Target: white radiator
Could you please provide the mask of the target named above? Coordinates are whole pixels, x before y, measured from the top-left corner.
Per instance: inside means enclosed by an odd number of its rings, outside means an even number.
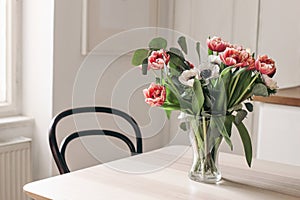
[[[23,185],[31,181],[31,139],[22,137],[16,138],[12,140],[6,141],[0,141],[0,200],[23,200],[27,199],[23,191]]]

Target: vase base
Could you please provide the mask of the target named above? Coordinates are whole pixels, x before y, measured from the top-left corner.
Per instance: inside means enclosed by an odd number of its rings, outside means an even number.
[[[219,182],[222,178],[220,173],[218,173],[213,175],[209,174],[211,175],[204,175],[200,173],[190,172],[189,174],[189,178],[194,181],[198,182],[209,183],[213,184]]]

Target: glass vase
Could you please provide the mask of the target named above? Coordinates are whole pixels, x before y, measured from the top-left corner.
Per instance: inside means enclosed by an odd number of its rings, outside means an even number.
[[[220,132],[223,126],[225,117],[220,116],[190,116],[186,117],[186,124],[188,128],[190,140],[193,152],[193,161],[192,166],[189,173],[189,178],[195,181],[209,183],[216,183],[221,180],[221,174],[218,168],[218,157],[219,147],[221,142],[223,138]]]

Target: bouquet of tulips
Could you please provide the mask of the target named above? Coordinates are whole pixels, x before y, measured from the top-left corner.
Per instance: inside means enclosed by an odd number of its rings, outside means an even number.
[[[179,47],[175,47],[167,48],[167,40],[160,37],[150,40],[148,48],[136,50],[132,58],[132,64],[136,66],[141,66],[143,75],[152,70],[156,76],[155,82],[151,83],[148,89],[143,90],[145,102],[151,106],[156,106],[165,110],[169,119],[172,110],[177,110],[181,111],[181,115],[202,116],[210,115],[213,116],[220,115],[225,116],[225,121],[216,125],[228,145],[232,148],[232,144],[230,139],[232,123],[236,126],[242,140],[244,147],[246,159],[250,167],[252,156],[252,148],[250,136],[243,122],[248,112],[253,112],[253,106],[251,102],[253,96],[267,96],[276,93],[277,84],[272,78],[276,71],[275,61],[266,55],[262,55],[255,57],[255,55],[239,45],[232,44],[223,40],[219,37],[208,38],[206,42],[207,46],[207,55],[205,55],[207,62],[203,63],[196,67],[193,63],[185,58],[187,54],[187,43],[185,37],[181,36],[178,40]],[[199,60],[203,59],[200,53],[200,43],[196,42],[195,47]],[[180,126],[184,129],[184,123]]]

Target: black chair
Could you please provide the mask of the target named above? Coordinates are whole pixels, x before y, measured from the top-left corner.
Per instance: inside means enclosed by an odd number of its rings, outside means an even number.
[[[124,112],[114,108],[104,107],[81,107],[77,108],[72,108],[64,111],[60,113],[54,117],[51,123],[49,131],[49,141],[52,154],[56,164],[60,173],[60,174],[69,173],[70,171],[66,162],[65,155],[66,149],[68,144],[73,140],[77,138],[82,137],[94,135],[101,135],[113,137],[117,138],[121,140],[126,143],[132,155],[142,153],[142,140],[140,128],[136,122],[131,116]],[[85,130],[72,133],[66,136],[61,143],[59,148],[56,137],[56,129],[59,122],[64,118],[72,115],[79,114],[82,113],[106,113],[116,115],[121,117],[127,121],[131,125],[134,130],[136,137],[136,148],[129,138],[122,134],[111,130]]]

